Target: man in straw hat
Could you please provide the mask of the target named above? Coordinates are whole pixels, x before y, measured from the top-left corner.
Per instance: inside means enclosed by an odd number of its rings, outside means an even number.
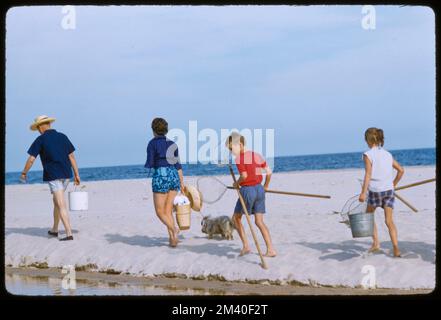
[[[74,154],[75,148],[67,137],[67,136],[51,128],[51,124],[56,119],[43,115],[36,118],[34,122],[29,128],[33,131],[38,131],[41,135],[35,139],[28,151],[29,156],[21,176],[21,180],[25,182],[27,174],[34,162],[37,156],[40,155],[43,168],[43,181],[48,182],[53,197],[54,211],[53,209],[54,220],[52,229],[47,232],[51,236],[58,237],[58,226],[60,218],[66,230],[66,236],[60,241],[73,240],[72,232],[70,224],[68,212],[64,195],[66,189],[72,176],[72,167],[74,171],[74,181],[75,185],[80,185],[80,178]]]

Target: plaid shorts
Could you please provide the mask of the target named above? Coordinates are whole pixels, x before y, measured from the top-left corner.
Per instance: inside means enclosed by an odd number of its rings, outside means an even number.
[[[369,206],[378,207],[383,207],[381,208],[387,207],[394,208],[394,201],[395,199],[394,194],[394,190],[389,190],[387,191],[379,192],[375,192],[369,191],[368,194],[368,198],[367,203]]]

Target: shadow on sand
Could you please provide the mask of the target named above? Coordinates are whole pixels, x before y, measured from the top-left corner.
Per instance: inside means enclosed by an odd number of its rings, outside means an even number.
[[[146,247],[150,247],[169,246],[169,239],[166,237],[151,237],[138,235],[134,236],[125,236],[118,234],[106,234],[105,239],[110,243],[124,243],[129,245]]]
[[[37,236],[45,238],[55,238],[50,236],[49,236],[47,232],[51,229],[50,228],[32,227],[28,227],[26,228],[5,228],[5,236],[12,234],[21,234],[33,236]],[[61,234],[61,236],[65,234],[65,230],[60,230],[59,233],[59,237]],[[73,229],[72,232],[73,234],[77,234],[78,230]]]
[[[319,242],[315,243],[309,242],[301,242],[296,243],[322,252],[321,260],[333,259],[339,261],[343,261],[362,256],[367,253],[368,249],[370,248],[370,244],[368,243],[355,240],[349,240],[338,243],[331,243]],[[426,262],[435,263],[435,246],[436,245],[418,241],[399,241],[399,246],[404,259],[417,259],[419,258]],[[387,249],[392,250],[392,245],[390,241],[385,241],[380,244],[382,249]]]
[[[227,244],[217,243],[208,243],[197,245],[186,245],[183,243],[177,247],[185,250],[199,254],[204,253],[221,257],[226,257],[230,259],[236,259],[241,250],[237,249],[234,249],[231,245]]]
[[[212,242],[198,245],[189,245],[185,244],[185,238],[179,244],[175,250],[184,250],[200,254],[205,253],[212,255],[220,256],[220,257],[224,256],[231,259],[235,259],[240,252],[240,249],[234,249],[227,240],[223,241],[216,241],[216,243]],[[110,243],[124,243],[130,245],[145,247],[157,247],[164,246],[168,247],[169,242],[167,237],[153,237],[137,235],[135,236],[125,236],[118,234],[106,234],[105,236],[106,240]]]

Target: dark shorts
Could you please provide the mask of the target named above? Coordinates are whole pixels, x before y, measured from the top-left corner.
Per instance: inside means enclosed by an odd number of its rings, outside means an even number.
[[[376,208],[377,207],[383,207],[381,208],[387,207],[394,208],[394,202],[395,198],[394,194],[394,190],[390,190],[386,191],[380,192],[375,192],[369,191],[368,194],[368,199],[367,203],[368,205]]]
[[[249,214],[261,213],[265,213],[265,191],[262,185],[258,184],[253,186],[243,186],[240,188],[240,192],[247,208]],[[240,213],[244,214],[244,213],[240,199],[238,199],[234,210],[235,213]]]
[[[152,182],[152,191],[156,193],[166,193],[172,190],[180,190],[180,181],[178,172],[175,167],[161,167],[153,169]]]

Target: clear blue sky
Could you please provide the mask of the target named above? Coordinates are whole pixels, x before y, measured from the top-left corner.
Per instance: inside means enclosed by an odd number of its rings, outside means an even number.
[[[366,127],[375,126],[385,129],[387,149],[435,147],[435,35],[433,10],[423,7],[376,6],[376,30],[364,30],[361,26],[361,6],[259,7],[255,6],[201,7],[97,7],[76,7],[76,30],[64,30],[60,24],[63,17],[60,7],[18,7],[8,11],[6,23],[6,171],[21,170],[27,157],[26,151],[38,134],[29,130],[29,125],[37,115],[46,114],[57,118],[54,127],[68,135],[76,147],[80,167],[138,164],[144,163],[146,144],[151,137],[150,122],[156,116],[166,117],[171,127],[187,128],[188,120],[197,120],[199,128],[275,128],[275,155],[314,154],[359,151],[365,149],[363,134]],[[34,169],[41,169],[39,160]]]

